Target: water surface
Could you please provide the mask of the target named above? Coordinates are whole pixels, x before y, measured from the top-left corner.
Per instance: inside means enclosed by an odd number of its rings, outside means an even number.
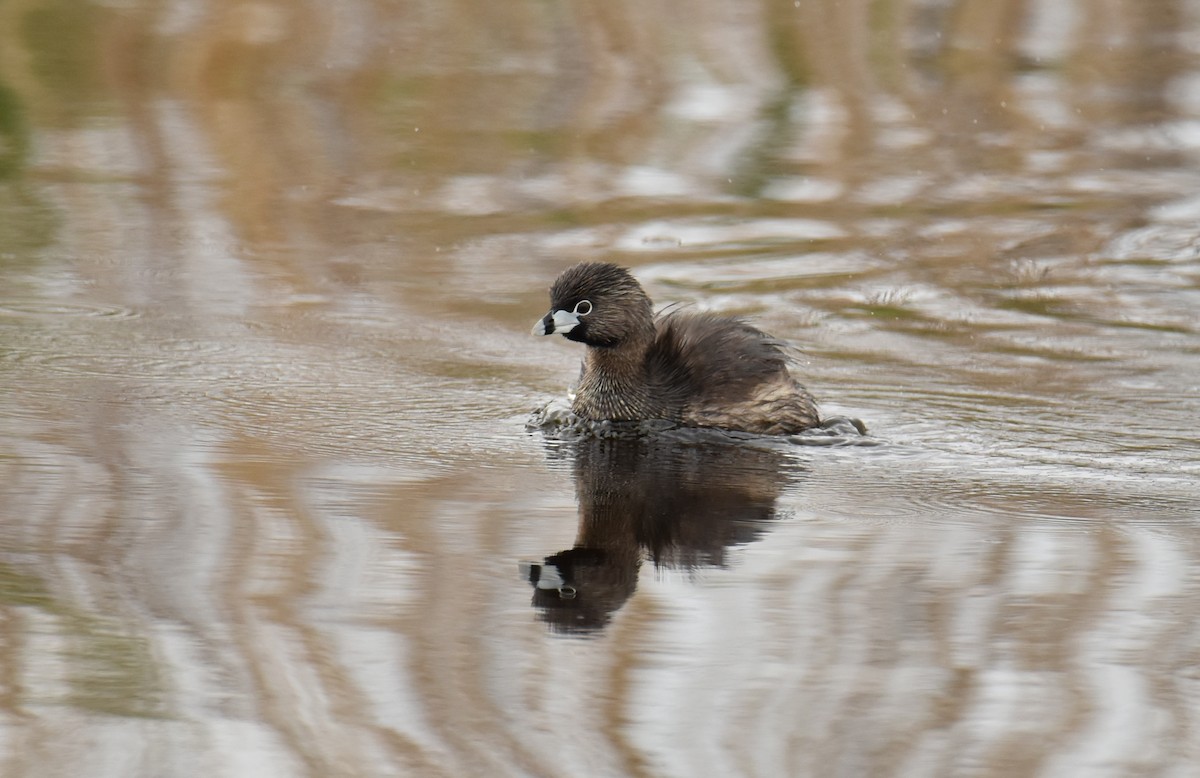
[[[1200,5],[1190,0],[1100,6],[1054,2],[805,2],[572,7],[552,4],[17,3],[0,11],[0,773],[16,776],[538,776],[1188,775],[1200,760],[1200,544],[1196,537],[1200,474]],[[581,357],[574,343],[528,336],[556,273],[584,259],[629,265],[655,300],[742,315],[798,348],[798,371],[827,414],[863,419],[875,445],[821,445],[665,436],[637,441],[563,441],[525,430],[531,410],[564,395]]]

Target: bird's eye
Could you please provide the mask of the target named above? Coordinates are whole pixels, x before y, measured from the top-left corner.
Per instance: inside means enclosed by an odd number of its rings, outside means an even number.
[[[585,316],[591,313],[593,309],[592,304],[587,300],[581,300],[574,308],[573,312],[578,316]]]

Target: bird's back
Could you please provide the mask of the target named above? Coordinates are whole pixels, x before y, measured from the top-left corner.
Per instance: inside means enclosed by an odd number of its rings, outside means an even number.
[[[675,406],[683,423],[773,434],[796,432],[816,425],[819,419],[811,396],[790,376],[783,344],[741,320],[712,314],[681,311],[662,316],[656,323],[656,338],[646,357],[647,377],[665,402]]]

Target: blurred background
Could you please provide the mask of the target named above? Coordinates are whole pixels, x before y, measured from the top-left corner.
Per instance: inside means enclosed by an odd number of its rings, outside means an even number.
[[[1200,762],[1200,434],[1200,3],[1195,0],[773,0],[726,2],[10,0],[0,5],[0,772],[7,776],[1184,776]],[[574,343],[529,337],[556,273],[578,261],[604,259],[631,267],[655,299],[746,316],[802,352],[797,371],[827,413],[862,418],[877,445],[569,444],[524,430],[530,409],[565,394],[582,354]],[[531,586],[528,561],[572,580]]]

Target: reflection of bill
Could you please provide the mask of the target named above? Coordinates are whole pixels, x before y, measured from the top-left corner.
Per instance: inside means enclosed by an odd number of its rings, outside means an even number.
[[[755,540],[776,516],[776,501],[783,488],[800,472],[800,465],[780,449],[735,443],[689,442],[674,434],[633,439],[587,440],[573,444],[574,470],[580,522],[574,547],[546,558],[542,563],[522,563],[521,572],[535,588],[533,603],[543,619],[560,632],[587,632],[602,629],[635,591],[640,564],[646,557],[658,565],[687,568],[724,565],[727,547]]]

